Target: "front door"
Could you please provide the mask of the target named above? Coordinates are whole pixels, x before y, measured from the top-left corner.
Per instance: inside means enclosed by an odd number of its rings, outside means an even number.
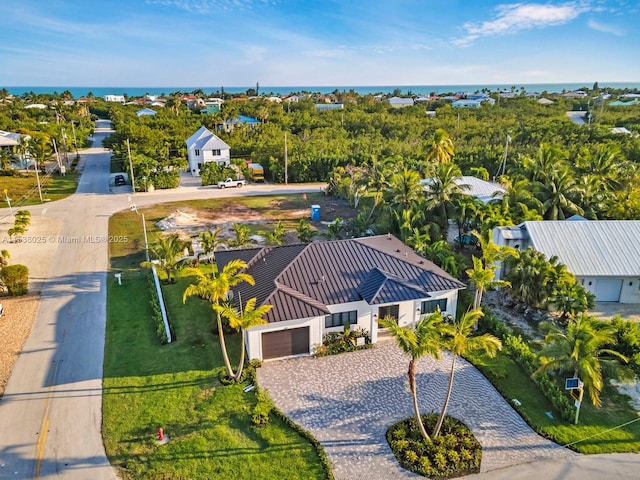
[[[399,304],[395,304],[393,305],[381,306],[378,310],[378,318],[383,319],[389,317],[397,323],[399,316]],[[379,328],[381,328],[379,323]]]

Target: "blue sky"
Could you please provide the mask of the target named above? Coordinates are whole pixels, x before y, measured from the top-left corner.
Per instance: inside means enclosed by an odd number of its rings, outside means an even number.
[[[326,0],[322,1],[256,0],[0,0],[0,86],[249,86],[258,82],[265,86],[441,85],[594,82],[640,82],[640,4],[635,0],[520,1],[516,2],[486,0]]]

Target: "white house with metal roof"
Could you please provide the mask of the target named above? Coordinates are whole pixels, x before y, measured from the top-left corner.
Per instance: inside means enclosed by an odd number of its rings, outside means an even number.
[[[229,166],[230,162],[230,147],[226,143],[203,126],[202,126],[190,137],[186,140],[188,161],[188,166],[189,170],[193,176],[199,176],[202,165],[209,162],[215,162],[219,165]]]
[[[455,183],[460,187],[463,193],[477,198],[486,204],[493,200],[498,200],[502,199],[505,189],[496,183],[483,180],[473,176],[461,176],[454,179]],[[421,183],[425,189],[428,189],[430,185],[434,182],[434,178],[422,179]]]
[[[507,245],[519,249],[531,247],[544,254],[548,258],[555,255],[588,291],[592,292],[598,302],[640,303],[640,221],[606,220],[586,220],[579,218],[575,221],[527,221],[517,226],[497,227],[493,230],[493,240],[498,246]],[[498,271],[499,277],[503,273]]]
[[[456,315],[458,291],[465,288],[464,284],[416,253],[392,234],[372,237],[236,250],[217,250],[215,258],[220,270],[231,260],[240,259],[248,263],[245,271],[255,278],[255,285],[242,283],[233,288],[233,298],[245,302],[255,296],[257,305],[273,305],[265,317],[267,324],[254,327],[245,332],[244,342],[250,359],[268,359],[313,354],[317,346],[322,344],[324,335],[331,332],[342,332],[346,323],[352,330],[363,329],[368,332],[372,343],[376,343],[379,335],[379,318],[392,317],[400,326],[410,325],[421,317],[438,309],[445,314]]]

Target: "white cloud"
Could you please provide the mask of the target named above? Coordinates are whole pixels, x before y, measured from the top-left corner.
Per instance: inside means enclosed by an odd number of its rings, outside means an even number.
[[[590,9],[586,3],[570,2],[558,5],[531,3],[520,3],[508,5],[499,5],[496,9],[497,13],[495,19],[479,23],[467,23],[462,26],[467,32],[465,36],[452,40],[456,46],[468,46],[480,38],[512,34],[522,30],[561,25],[569,22]]]
[[[588,26],[592,29],[601,32],[605,33],[609,33],[618,36],[623,36],[625,32],[616,26],[607,24],[600,23],[594,20],[588,20]]]

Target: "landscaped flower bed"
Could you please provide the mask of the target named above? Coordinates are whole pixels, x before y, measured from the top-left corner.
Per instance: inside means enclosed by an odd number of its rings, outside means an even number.
[[[434,479],[452,478],[479,473],[482,454],[482,447],[468,427],[458,420],[452,417],[446,417],[439,435],[435,438],[425,441],[417,427],[416,419],[412,417],[396,423],[389,428],[386,435],[387,440],[396,458],[402,467],[429,478]],[[438,414],[422,415],[423,422],[427,431],[432,431],[438,419]]]

